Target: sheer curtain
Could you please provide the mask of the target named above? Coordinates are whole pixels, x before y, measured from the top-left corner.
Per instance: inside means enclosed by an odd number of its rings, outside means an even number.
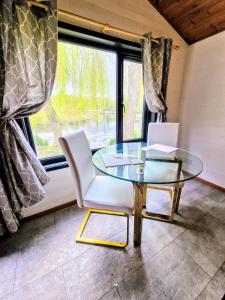
[[[20,213],[22,207],[28,207],[40,201],[44,197],[45,193],[43,186],[49,181],[47,174],[40,163],[37,157],[26,140],[15,119],[26,117],[40,110],[50,97],[55,77],[57,53],[57,13],[56,0],[49,2],[49,9],[46,11],[42,9],[29,6],[26,0],[1,0],[0,7],[0,68],[1,72],[0,77],[0,235],[3,235],[5,231],[16,232],[18,228]]]

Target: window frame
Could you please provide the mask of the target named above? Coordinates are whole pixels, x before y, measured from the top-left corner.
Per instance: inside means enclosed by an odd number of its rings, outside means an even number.
[[[116,63],[116,143],[126,142],[124,143],[130,142],[147,141],[147,130],[148,124],[152,119],[152,114],[149,110],[143,98],[142,130],[142,138],[123,140],[123,69],[124,61],[128,60],[142,63],[142,57],[141,44],[136,43],[107,35],[69,24],[61,22],[58,25],[59,32],[58,36],[60,41],[101,50],[106,51],[111,51],[115,53],[117,58]],[[56,156],[41,158],[40,160],[46,171],[51,171],[63,168],[68,167],[66,160],[64,155],[58,155]],[[28,117],[18,121],[18,122],[33,150],[37,153],[30,123]],[[96,152],[99,149],[93,149],[92,153]]]
[[[126,139],[125,141],[122,134],[122,142],[125,143],[134,142],[138,142],[138,141],[142,142],[147,140],[147,132],[144,128],[148,126],[148,121],[146,125],[146,119],[149,120],[150,120],[150,118],[147,113],[148,109],[145,99],[143,99],[143,104],[142,123],[142,134],[140,138]],[[125,61],[137,62],[140,63],[142,62],[142,58],[140,59],[133,57],[132,57],[129,55],[124,55],[123,58],[122,63],[124,68],[124,65]],[[124,102],[123,99],[123,78],[122,78],[121,85],[122,92],[121,97],[121,101]],[[123,111],[122,113],[121,124],[122,130],[123,132]],[[124,73],[123,71],[122,73],[122,77],[123,77]],[[123,108],[123,104],[122,103],[122,108]],[[150,114],[150,111],[149,112]]]

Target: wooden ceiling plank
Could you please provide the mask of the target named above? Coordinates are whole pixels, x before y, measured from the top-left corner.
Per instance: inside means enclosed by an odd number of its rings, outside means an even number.
[[[157,6],[163,11],[165,11],[170,7],[177,6],[177,4],[182,4],[180,3],[184,0],[169,0],[165,1],[163,0],[159,0],[157,1],[158,0],[154,1]]]
[[[167,9],[163,10],[162,10],[165,15],[170,16],[179,16],[181,14],[185,13],[185,14],[190,10],[192,6],[189,0],[182,0],[182,1],[174,3],[174,5],[169,6]]]
[[[211,20],[214,16],[224,14],[225,17],[225,1],[222,2],[224,3],[219,3],[221,4],[214,7],[208,6],[205,7],[205,8],[198,12],[194,12],[196,13],[192,16],[192,14],[190,14],[190,17],[194,24],[195,23],[197,25],[202,22],[206,20]]]
[[[193,19],[190,19],[186,20],[181,24],[179,24],[180,31],[182,32],[186,30],[188,27],[188,29],[190,32],[195,29],[197,29],[203,25],[206,24],[211,23],[216,24],[218,22],[223,22],[225,19],[225,11],[220,11],[220,12],[210,17],[210,23],[208,18],[204,19],[203,20],[196,23]]]
[[[225,31],[225,21],[221,21],[223,22],[220,22],[214,25],[216,28],[217,29],[217,33],[222,32],[224,29]]]
[[[189,37],[191,34],[192,39],[196,40],[203,39],[203,37],[205,37],[209,34],[213,34],[215,31],[215,29],[213,25],[211,24],[205,24],[200,27],[196,29],[196,28],[190,31],[188,30],[187,29],[186,33],[189,33]]]
[[[202,14],[208,13],[208,9],[206,7],[205,9],[206,3],[207,1],[205,0],[201,0],[203,1],[199,1],[198,4],[190,6],[188,6],[190,7],[182,10],[179,10],[179,13],[173,13],[173,16],[174,22],[178,23],[176,24],[183,23],[181,22],[185,19],[189,19],[199,14],[204,15]]]
[[[215,23],[220,22],[224,20],[225,20],[225,11],[222,11],[218,13],[214,15],[213,15],[206,19],[201,22],[199,22],[193,25],[192,23],[192,28],[195,28],[197,31],[197,29],[202,27],[205,24],[217,24]]]
[[[175,24],[171,24],[172,23],[168,20],[166,15],[164,14],[163,14],[162,10],[159,9],[159,2],[160,1],[161,4],[164,0],[160,0],[162,1],[158,0],[158,1],[156,0],[148,0],[150,4],[154,7],[155,7],[156,10],[167,20],[177,32],[182,38],[182,32],[180,32],[178,28],[177,29]],[[177,0],[179,1],[181,0]]]
[[[223,0],[219,0],[221,1],[217,1],[217,3],[216,3],[212,6],[208,8],[209,14],[213,14],[219,12],[223,10],[224,12],[225,8],[225,1]]]
[[[149,0],[149,2],[155,6],[155,7],[175,29],[188,43],[192,43],[217,33],[221,31],[225,30],[225,0],[179,0],[175,1],[169,0]]]

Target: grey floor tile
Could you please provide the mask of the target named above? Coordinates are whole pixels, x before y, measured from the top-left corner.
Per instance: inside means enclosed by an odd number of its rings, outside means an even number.
[[[184,196],[190,193],[194,193],[201,194],[199,190],[198,190],[202,185],[203,184],[196,180],[191,180],[186,182],[185,181],[182,191],[182,195]]]
[[[220,200],[212,211],[210,211],[210,214],[217,218],[218,219],[225,224],[225,199],[221,199],[223,200]]]
[[[192,258],[183,252],[179,247],[172,243],[171,243],[150,260],[147,262],[136,271],[119,283],[118,289],[121,299],[182,299],[195,299],[207,284],[210,278],[192,259]]]
[[[55,255],[51,251],[51,247],[53,235],[51,235],[42,239],[38,241],[32,241],[28,240],[24,241],[21,245],[21,249],[19,253],[16,273],[15,280],[15,288],[17,289],[28,283],[33,280],[35,280],[41,277],[49,272],[53,270],[57,267],[55,263]]]
[[[77,257],[88,250],[90,246],[86,244],[76,243],[75,239],[78,231],[80,227],[80,220],[78,220],[71,229],[72,230],[65,230],[65,232],[62,232],[58,233],[53,237],[52,242],[50,246],[50,250],[54,255],[55,259],[55,263],[58,267],[62,265],[68,261]]]
[[[203,185],[205,185],[198,180],[194,179],[192,180],[186,181],[185,184],[185,188],[189,188],[188,187],[192,190],[193,190]]]
[[[202,191],[200,189],[196,189],[198,190],[191,191],[185,194],[182,192],[180,201],[179,210],[178,214],[175,215],[175,220],[176,220],[180,223],[187,224],[188,226],[191,225],[203,217],[209,212],[216,207],[222,195],[218,193],[214,189],[213,193],[210,189],[210,192],[203,195]]]
[[[125,250],[106,248],[96,246],[91,249],[78,258],[71,261],[63,266],[64,275],[66,284],[67,294],[69,299],[97,299],[101,297],[114,287],[114,286],[131,272],[137,269],[143,262],[142,253],[140,248],[132,248]]]
[[[214,199],[217,203],[218,201],[218,203],[222,201],[224,202],[225,200],[225,193],[224,191],[216,190],[214,189],[211,193],[207,195],[209,198]]]
[[[156,221],[147,219],[143,220],[142,245],[139,249],[133,247],[133,217],[130,217],[130,242],[128,247],[124,250],[79,244],[75,243],[75,239],[87,209],[78,209],[75,205],[57,212],[26,223],[21,225],[19,232],[0,242],[0,300],[31,299],[67,299],[60,269],[62,267],[69,299],[121,299],[183,299],[195,299],[198,295],[200,299],[218,299],[223,292],[224,264],[222,268],[221,266],[225,260],[225,213],[224,209],[225,193],[206,186],[199,182],[193,180],[186,183],[182,193],[180,208],[180,215],[176,215],[174,224]],[[101,215],[92,215],[84,234],[89,237],[119,241],[124,241],[126,237],[125,219]],[[168,199],[166,194],[156,195],[151,191],[148,196],[153,208],[159,211],[168,209]],[[15,292],[12,296],[14,283]],[[213,277],[209,283],[209,276]]]
[[[225,260],[225,242],[224,238],[225,234],[225,225],[213,216],[209,214],[202,219],[193,225],[192,225],[190,229],[184,232],[175,242],[187,253],[192,256],[195,261],[211,276],[213,276]]]
[[[46,231],[46,233],[55,229],[54,221],[54,216],[53,214],[49,214],[44,216],[22,223],[21,224],[19,230],[16,234],[17,236],[17,238],[19,238],[21,242],[26,239],[29,238],[38,237],[38,235],[41,235],[41,238]]]
[[[8,294],[12,293],[14,284],[15,274],[16,270],[18,253],[17,251],[12,244],[10,240],[8,243],[0,244],[0,298]]]
[[[100,214],[91,214],[91,215],[86,226],[83,236],[90,238],[99,239],[108,239],[113,236],[114,236],[120,232],[126,230],[127,219],[124,217],[108,215]]]
[[[137,271],[130,275],[124,280],[120,283],[119,284],[118,289],[121,299],[127,300],[125,299],[135,300],[158,299],[162,300],[164,299],[168,299],[168,297],[164,292],[164,296],[163,293],[163,287],[162,283],[160,279],[154,279],[154,274],[150,274],[149,271],[149,266],[144,265],[144,266],[138,269]]]
[[[148,189],[147,196],[146,206],[146,210],[151,212],[165,214],[169,214],[171,205],[170,195],[168,191],[159,190],[155,189]]]
[[[66,230],[64,229],[70,229],[73,225],[74,222],[76,224],[78,219],[82,220],[82,219],[85,215],[87,211],[87,209],[82,208],[82,209],[77,206],[78,205],[73,205],[71,206],[66,208],[58,211],[54,214],[55,224],[56,230],[57,232],[64,231]]]
[[[144,219],[143,221],[142,228],[142,242],[141,247],[143,250],[147,258],[149,259],[168,244],[175,239],[186,230],[186,228],[180,225],[148,219]]]
[[[214,189],[212,186],[204,184],[199,184],[201,185],[197,188],[197,192],[198,190],[203,196],[207,196],[211,193],[215,191],[215,187]]]
[[[169,243],[178,237],[182,233],[186,230],[186,226],[185,226],[184,222],[179,224],[173,223],[175,224],[164,222],[158,221],[150,219],[143,219],[142,230],[142,246],[141,244],[142,249],[145,253],[146,258],[150,258]],[[164,191],[159,191],[149,189],[147,197],[148,197],[147,202],[147,210],[155,212],[168,214],[170,206],[169,193]],[[133,237],[133,218],[131,218],[130,231],[131,243],[133,247]]]
[[[81,223],[81,221],[79,218],[74,222],[72,223],[70,227],[65,227],[65,230],[55,231],[50,232],[43,234],[43,238],[38,237],[33,239],[28,239],[22,243],[20,247],[20,251],[18,257],[16,274],[15,279],[15,287],[18,288],[29,282],[32,278],[32,280],[37,279],[43,276],[49,272],[62,265],[68,261],[80,255],[89,249],[89,246],[87,245],[75,243],[75,238]]]
[[[15,290],[14,294],[10,297],[10,300],[38,300],[42,299],[55,300],[66,300],[67,298],[62,269],[57,269],[53,271],[38,279],[33,281],[19,289]]]
[[[148,260],[169,243],[177,238],[181,234],[187,229],[180,225],[164,222],[157,221],[149,219],[143,219],[142,228],[142,233],[141,248],[143,255],[144,253],[143,259]],[[130,217],[129,243],[127,249],[133,249],[134,222],[134,218]],[[126,237],[126,230],[121,232],[116,234],[117,235],[112,235],[112,240],[120,242],[125,241]]]
[[[84,238],[85,237],[96,239],[107,239],[125,229],[126,229],[126,218],[108,215],[92,213],[89,219],[83,234]],[[83,222],[86,212],[87,214],[87,209],[80,209],[75,206],[65,210],[55,213],[55,218],[56,230],[57,234],[61,232],[69,231],[73,230],[75,238],[78,233],[79,229]],[[76,227],[79,221],[80,226]]]
[[[185,206],[183,207],[190,205],[188,206],[192,206],[195,203],[204,196],[197,190],[191,191],[186,192],[185,194],[184,189],[184,187],[181,194],[180,202],[180,206],[179,209],[181,206]]]
[[[213,277],[210,281],[206,287],[202,292],[197,299],[200,300],[221,300],[225,294],[225,262],[222,266]]]

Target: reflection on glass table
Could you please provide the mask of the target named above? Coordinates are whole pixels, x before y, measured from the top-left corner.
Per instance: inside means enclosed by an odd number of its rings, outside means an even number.
[[[179,182],[186,181],[198,176],[202,172],[203,165],[200,159],[196,156],[182,149],[178,149],[170,153],[154,150],[144,151],[142,147],[146,147],[146,143],[136,142],[134,143],[125,143],[108,146],[97,151],[93,156],[92,160],[96,168],[102,172],[110,176],[123,180],[129,181],[133,183],[135,191],[135,202],[134,225],[134,243],[139,246],[141,242],[142,214],[142,210],[146,197],[146,190],[147,184],[175,184],[174,198],[176,201]],[[114,166],[107,167],[106,161],[106,157],[111,157],[114,164]],[[122,165],[118,165],[117,160],[123,160],[127,164]],[[173,221],[173,216],[175,211],[175,207],[173,207],[170,221]]]
[[[146,143],[134,142],[136,143],[125,143],[108,146],[97,151],[93,156],[93,162],[97,169],[110,176],[140,184],[169,184],[189,180],[195,177],[201,173],[203,165],[200,159],[194,155],[184,150],[179,149],[173,152],[169,153],[154,150],[144,151],[141,148],[146,147]],[[104,155],[110,155],[108,154],[114,155],[118,154],[125,158],[135,159],[140,159],[144,162],[143,172],[140,172],[140,164],[134,164],[111,167],[106,167],[103,159]],[[182,176],[177,180],[177,173],[178,163],[173,162],[182,162]]]

